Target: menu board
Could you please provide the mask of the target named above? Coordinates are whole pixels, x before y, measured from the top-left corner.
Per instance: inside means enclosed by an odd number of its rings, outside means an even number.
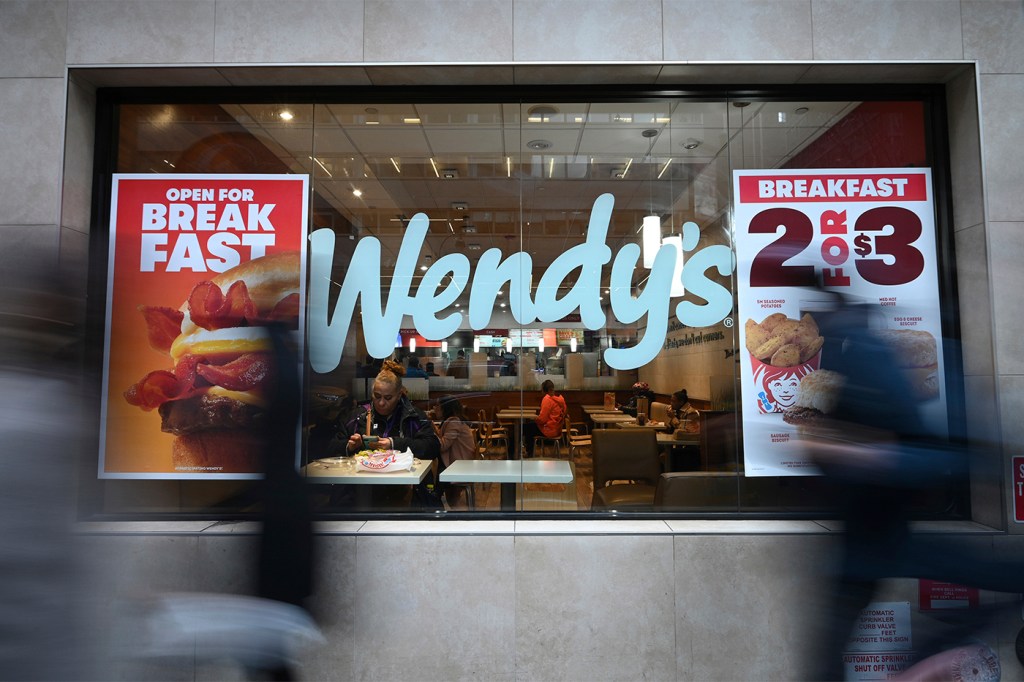
[[[265,434],[274,373],[269,326],[288,329],[295,348],[303,348],[308,175],[117,174],[113,177],[99,466],[100,478],[253,478],[261,475]],[[295,461],[299,456],[297,429]]]
[[[806,396],[819,381],[807,381],[807,377],[829,366],[829,357],[841,349],[830,348],[818,332],[815,317],[835,304],[829,290],[868,307],[869,326],[889,340],[927,424],[936,433],[947,429],[931,169],[828,169],[824,170],[734,170],[735,230],[745,465],[747,476],[813,475],[819,473],[800,443],[798,426],[783,420],[786,410],[807,405]],[[824,284],[825,293],[814,287],[816,280]]]

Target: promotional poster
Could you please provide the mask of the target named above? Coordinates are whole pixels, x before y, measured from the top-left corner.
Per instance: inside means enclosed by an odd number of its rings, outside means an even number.
[[[835,305],[835,297],[815,289],[816,280],[829,292],[841,292],[847,301],[868,306],[871,327],[892,347],[928,426],[937,433],[947,429],[931,173],[929,169],[831,169],[823,170],[743,170],[734,172],[735,226],[745,466],[746,476],[812,475],[819,473],[800,445],[800,410],[828,411],[836,373],[828,371],[829,356],[842,350],[826,346],[817,326],[817,317]]]
[[[100,478],[157,478],[162,479],[251,478],[260,476],[269,395],[274,377],[268,325],[287,328],[297,349],[303,348],[308,185],[307,175],[198,175],[118,174],[113,176],[99,470]]]

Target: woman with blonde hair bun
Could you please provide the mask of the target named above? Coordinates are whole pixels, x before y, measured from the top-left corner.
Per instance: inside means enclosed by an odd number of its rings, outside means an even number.
[[[391,360],[385,360],[382,368],[374,380],[370,402],[357,408],[336,437],[335,448],[351,455],[365,448],[363,439],[364,435],[377,436],[376,449],[411,450],[415,457],[422,459],[438,459],[440,452],[440,445],[429,419],[424,412],[411,403],[402,384],[404,369],[400,364]]]

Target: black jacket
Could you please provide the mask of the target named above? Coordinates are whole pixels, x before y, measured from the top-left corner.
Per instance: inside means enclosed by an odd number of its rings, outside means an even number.
[[[393,439],[393,449],[401,451],[409,448],[418,459],[437,459],[440,455],[440,444],[429,419],[423,411],[413,405],[407,396],[402,395],[393,413],[388,418],[373,413],[371,424],[372,435]],[[347,450],[347,443],[350,436],[355,433],[365,433],[366,415],[372,409],[369,404],[360,406],[350,414],[348,420],[342,425],[331,444],[331,454],[336,456],[349,454]]]

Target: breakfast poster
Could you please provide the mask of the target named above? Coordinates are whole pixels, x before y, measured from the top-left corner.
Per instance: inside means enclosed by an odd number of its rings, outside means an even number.
[[[892,347],[924,419],[935,432],[946,432],[946,412],[931,169],[844,169],[798,170],[734,170],[735,234],[739,322],[741,390],[746,476],[817,475],[818,471],[800,444],[801,427],[828,414],[835,402],[837,374],[828,371],[829,359],[842,349],[824,342],[815,319],[836,303],[826,292],[841,292],[847,300],[867,306],[869,325]],[[825,292],[814,286],[820,280]]]
[[[174,479],[253,478],[261,476],[270,392],[274,378],[269,327],[283,328],[300,353],[303,345],[308,187],[307,175],[262,175],[116,174],[112,183],[99,468],[99,478]]]

